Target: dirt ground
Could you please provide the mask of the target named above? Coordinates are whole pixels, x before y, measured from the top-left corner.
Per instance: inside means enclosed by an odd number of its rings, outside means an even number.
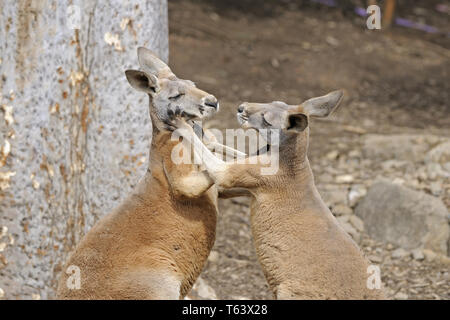
[[[450,136],[450,52],[449,37],[395,27],[389,30],[366,30],[364,19],[335,8],[290,4],[273,5],[270,0],[264,5],[259,2],[242,1],[241,6],[234,6],[237,1],[191,1],[171,0],[169,4],[170,30],[170,66],[179,77],[193,80],[201,88],[216,95],[220,100],[221,112],[208,124],[215,128],[236,128],[235,111],[241,101],[262,102],[280,100],[293,104],[342,87],[345,91],[345,98],[340,108],[329,121],[313,121],[311,125],[311,138],[309,155],[320,191],[327,186],[330,174],[326,177],[323,172],[353,170],[342,161],[352,150],[359,149],[362,135],[369,133],[392,134],[400,133]],[[248,198],[220,201],[220,213],[215,247],[202,276],[220,299],[266,299],[271,297],[253,249],[249,221]],[[381,264],[382,278],[388,289],[389,296],[398,299],[449,299],[449,265],[439,260],[417,261],[410,257],[391,259],[392,245],[376,242],[363,233],[359,242],[366,254]],[[448,29],[448,15],[433,10],[434,1],[418,1],[422,10],[402,9],[404,16]],[[443,199],[450,208],[449,186],[448,180],[444,185]],[[340,161],[329,156],[329,152],[336,149],[343,156]],[[366,170],[370,171],[376,164],[369,161]]]

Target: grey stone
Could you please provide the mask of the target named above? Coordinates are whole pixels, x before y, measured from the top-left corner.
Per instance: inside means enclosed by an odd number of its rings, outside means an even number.
[[[251,300],[249,297],[241,296],[232,296],[232,300]]]
[[[373,263],[380,263],[382,262],[382,258],[379,256],[375,255],[371,255],[367,257],[369,260],[370,261]]]
[[[440,144],[435,147],[428,152],[425,157],[425,162],[431,162],[442,163],[442,164],[446,163],[450,161],[450,141],[448,141]]]
[[[405,257],[409,255],[409,252],[402,248],[398,248],[391,253],[391,257],[395,259],[400,259]]]
[[[51,298],[63,263],[74,246],[98,219],[120,203],[145,173],[151,137],[151,125],[148,112],[148,98],[130,87],[123,72],[126,68],[138,68],[136,50],[138,46],[147,46],[167,61],[168,54],[167,0],[136,0],[131,3],[120,1],[30,1],[20,0],[3,2],[0,14],[0,61],[0,126],[0,150],[5,145],[11,146],[5,163],[0,159],[0,228],[6,226],[15,240],[14,245],[8,245],[3,254],[9,263],[1,270],[0,287],[4,289],[6,299],[28,299],[39,296],[43,299]]]
[[[355,210],[355,214],[363,219],[367,233],[376,240],[393,243],[406,249],[411,250],[420,247],[432,250],[441,254],[447,254],[447,243],[449,236],[449,227],[447,221],[448,210],[440,199],[434,197],[421,192],[415,191],[402,186],[396,185],[384,180],[378,180],[372,185],[364,199],[360,201]]]
[[[450,173],[450,162],[447,162],[442,165],[443,170],[444,170],[448,173]]]
[[[350,175],[351,174],[348,174],[344,175],[340,175],[335,178],[336,183],[340,183],[344,184],[346,183],[350,183],[354,181],[354,176]]]
[[[446,172],[439,163],[435,163],[431,162],[433,163],[428,163],[426,166],[426,170],[428,178],[432,180],[435,180],[439,178],[448,178],[450,177],[450,173]]]
[[[364,197],[367,193],[367,189],[362,185],[353,185],[350,190],[348,194],[348,200],[350,207],[354,207],[358,202],[360,199]]]
[[[398,300],[404,300],[408,299],[409,295],[408,297],[408,294],[400,292],[399,292],[395,294],[394,298]]]
[[[327,206],[331,207],[337,204],[347,204],[347,190],[344,188],[340,189],[320,189],[319,191],[324,201],[327,205]]]
[[[343,215],[345,216],[339,216],[336,218],[340,224],[347,223],[349,220],[349,216]]]
[[[208,260],[209,262],[213,263],[217,263],[219,259],[219,252],[212,250],[209,255]]]
[[[353,215],[349,217],[349,222],[360,232],[364,231],[364,223],[360,218],[355,215]]]
[[[349,223],[345,221],[341,220],[338,219],[339,222],[343,229],[357,242],[359,242],[360,238],[360,235],[354,227]],[[346,217],[345,215],[344,217]],[[340,216],[339,218],[341,218]]]
[[[411,253],[411,254],[414,259],[419,261],[424,260],[425,257],[423,252],[422,250],[418,248],[418,249],[413,250]]]
[[[190,293],[189,292],[189,297],[192,299],[213,300],[217,300],[218,298],[214,289],[201,277],[199,277],[196,281]]]
[[[424,255],[427,261],[432,261],[436,259],[437,255],[434,251],[430,250],[423,250],[422,252]]]
[[[398,169],[403,167],[407,165],[409,163],[406,161],[401,161],[393,159],[389,159],[391,160],[387,160],[381,163],[381,166],[383,170],[388,171],[392,169]]]
[[[386,160],[393,159],[410,161],[413,159],[418,162],[424,160],[427,153],[434,145],[448,141],[448,138],[446,138],[430,135],[415,135],[407,134],[387,135],[369,134],[364,137],[364,142],[362,150],[364,156],[371,159]],[[437,156],[429,156],[433,158]]]
[[[438,196],[441,194],[442,190],[442,182],[440,181],[435,181],[430,184],[430,190],[433,195]]]
[[[353,210],[349,207],[343,204],[338,204],[335,207],[334,205],[332,211],[335,215],[339,216],[346,215],[351,215],[353,214]]]

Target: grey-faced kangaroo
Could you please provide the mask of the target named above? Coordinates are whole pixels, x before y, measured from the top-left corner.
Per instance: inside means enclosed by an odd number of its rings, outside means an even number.
[[[238,119],[243,128],[264,129],[275,129],[280,133],[277,141],[269,134],[268,145],[272,152],[278,152],[279,166],[278,171],[272,175],[262,175],[261,170],[270,160],[266,154],[249,157],[244,164],[219,160],[212,154],[181,120],[174,120],[182,130],[182,135],[194,145],[194,151],[203,158],[203,162],[213,180],[220,188],[245,188],[252,194],[251,211],[251,226],[257,254],[267,280],[276,298],[281,299],[380,299],[384,298],[382,290],[370,290],[367,286],[369,264],[357,245],[341,227],[321,198],[316,188],[307,155],[309,136],[309,117],[326,117],[338,106],[343,95],[342,91],[336,91],[323,96],[308,100],[299,105],[289,105],[283,102],[261,103],[244,103],[238,107]]]
[[[70,275],[63,272],[59,282],[57,299],[182,299],[189,291],[201,271],[215,240],[215,235],[217,208],[217,190],[212,186],[213,182],[206,172],[199,171],[195,164],[174,164],[171,158],[172,148],[180,142],[171,140],[173,127],[168,120],[171,113],[182,114],[187,119],[201,119],[216,113],[218,109],[218,103],[215,97],[199,89],[190,81],[177,78],[166,64],[145,48],[138,48],[138,57],[142,70],[126,70],[127,79],[133,87],[148,94],[150,101],[150,115],[153,126],[153,133],[150,154],[149,168],[137,187],[113,212],[105,216],[87,233],[68,260],[64,271],[78,268],[80,279],[79,287],[67,285]]]

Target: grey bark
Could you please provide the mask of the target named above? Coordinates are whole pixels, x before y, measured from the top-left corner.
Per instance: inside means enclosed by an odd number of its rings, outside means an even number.
[[[145,45],[167,60],[168,54],[167,0],[98,1],[42,0],[0,1],[0,261],[0,295],[7,299],[51,298],[58,278],[68,254],[96,221],[119,203],[144,174],[147,164],[151,133],[147,98],[131,89],[124,75],[124,69],[137,66],[136,48]]]

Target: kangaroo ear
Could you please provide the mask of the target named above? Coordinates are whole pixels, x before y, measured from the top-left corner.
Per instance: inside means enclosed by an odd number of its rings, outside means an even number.
[[[173,75],[172,71],[167,64],[157,57],[157,55],[150,50],[144,47],[139,47],[137,51],[138,58],[141,68],[147,72],[147,73],[152,74],[158,77],[168,77]]]
[[[301,106],[303,107],[304,112],[313,117],[326,117],[332,113],[339,105],[342,99],[343,95],[343,90],[337,90],[320,97],[313,98],[303,102]]]
[[[153,94],[159,91],[159,86],[157,77],[151,74],[142,71],[134,70],[126,70],[125,72],[127,79],[131,86],[137,90],[145,92],[151,94]]]
[[[288,123],[286,129],[289,131],[303,132],[307,127],[308,125],[308,118],[306,114],[300,113],[293,113],[295,114],[290,114],[288,117]]]

